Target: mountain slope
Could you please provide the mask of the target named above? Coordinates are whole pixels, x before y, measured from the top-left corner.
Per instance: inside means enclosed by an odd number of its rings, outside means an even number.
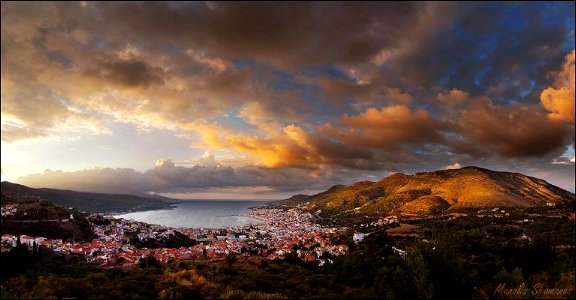
[[[286,203],[308,204],[308,208],[322,211],[329,214],[355,211],[369,213],[382,213],[425,214],[436,213],[447,210],[487,207],[528,207],[554,205],[575,201],[574,194],[554,186],[543,180],[518,173],[502,172],[475,167],[466,167],[461,169],[419,173],[414,175],[394,174],[377,182],[363,181],[347,186],[337,185],[326,191],[312,196],[299,195],[289,199]]]
[[[18,202],[28,199],[42,199],[66,207],[73,207],[82,211],[93,213],[104,213],[121,212],[169,208],[170,204],[164,201],[157,199],[132,195],[109,194],[81,192],[43,188],[39,189],[30,188],[25,186],[8,182],[1,182],[1,190],[2,204],[14,202]]]
[[[95,237],[91,229],[91,225],[86,218],[85,214],[75,209],[71,209],[63,207],[46,200],[32,189],[19,185],[6,182],[2,182],[1,189],[2,219],[1,234],[24,234],[32,236],[40,236],[55,239],[61,239],[71,241],[90,241]]]
[[[65,208],[44,200],[40,199],[29,198],[16,203],[16,211],[12,214],[6,214],[2,216],[1,234],[24,234],[32,236],[40,236],[55,239],[60,239],[72,241],[91,241],[95,236],[92,231],[91,226],[84,213],[79,212],[78,210]]]

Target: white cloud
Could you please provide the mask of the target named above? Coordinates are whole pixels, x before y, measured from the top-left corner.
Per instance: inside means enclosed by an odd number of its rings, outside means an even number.
[[[155,164],[155,168],[170,168],[175,166],[174,161],[173,163],[170,159],[166,159],[160,158],[162,159],[158,159]]]
[[[212,167],[219,166],[215,159],[215,155],[213,154],[209,151],[205,151],[203,155],[199,158],[199,164],[204,166],[208,166]]]
[[[462,166],[458,163],[454,163],[454,164],[444,167],[444,169],[450,170],[451,169],[460,169]]]
[[[575,159],[574,157],[570,158],[566,157],[561,157],[559,158],[555,158],[552,162],[552,164],[565,165],[572,165],[575,163]]]

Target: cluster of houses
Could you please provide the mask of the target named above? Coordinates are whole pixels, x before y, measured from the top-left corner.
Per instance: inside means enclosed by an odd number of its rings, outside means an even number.
[[[20,242],[25,245],[31,248],[36,244],[38,246],[42,245],[46,245],[47,238],[41,237],[31,237],[27,235],[20,235]],[[4,234],[1,238],[2,251],[13,247],[16,247],[18,238],[17,236],[10,234]],[[55,241],[62,243],[61,239]]]
[[[102,267],[135,265],[143,258],[151,255],[162,262],[180,259],[188,259],[201,256],[212,257],[224,256],[233,253],[241,255],[257,255],[271,259],[282,258],[289,253],[294,253],[303,260],[309,262],[317,262],[322,265],[328,262],[326,255],[341,255],[349,250],[347,245],[332,245],[331,238],[336,234],[340,234],[347,228],[323,228],[314,223],[311,214],[297,209],[284,210],[259,208],[251,211],[248,216],[262,220],[260,224],[222,229],[216,228],[173,228],[129,220],[107,217],[109,224],[92,226],[97,238],[90,242],[80,243],[65,242],[60,239],[49,239],[42,237],[31,237],[20,234],[20,242],[30,248],[34,245],[48,247],[59,253],[83,255],[87,261],[97,263]],[[129,243],[134,236],[140,240],[168,238],[177,231],[198,242],[195,246],[175,248],[139,248]],[[18,236],[7,234],[2,236],[2,251],[16,246]],[[357,233],[354,240],[358,242],[364,238],[365,234]]]
[[[489,208],[478,210],[476,216],[479,218],[496,218],[507,217],[511,215],[503,209],[497,207],[495,208],[489,209]]]
[[[18,205],[16,204],[10,204],[8,205],[3,205],[1,208],[1,216],[4,217],[15,215],[17,211]]]
[[[316,260],[322,266],[326,261],[322,258],[325,253],[332,255],[340,255],[345,253],[349,250],[347,245],[336,245],[332,244],[332,237],[336,234],[340,234],[346,230],[346,227],[321,227],[313,222],[313,215],[298,208],[293,208],[285,210],[279,209],[255,208],[246,215],[260,220],[264,222],[253,226],[262,234],[254,240],[260,244],[264,244],[269,249],[276,249],[267,256],[270,259],[281,257],[296,250],[297,255],[302,259],[308,262]]]

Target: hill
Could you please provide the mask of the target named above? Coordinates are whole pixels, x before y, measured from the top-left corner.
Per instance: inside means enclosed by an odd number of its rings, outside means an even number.
[[[274,204],[293,205],[304,205],[312,211],[322,210],[322,214],[331,214],[348,212],[385,214],[394,213],[406,215],[426,215],[472,208],[503,207],[527,207],[554,206],[574,202],[575,198],[574,194],[557,187],[543,180],[517,173],[495,171],[477,167],[466,167],[460,169],[418,173],[414,175],[394,174],[377,182],[363,181],[355,183],[349,186],[337,185],[324,192],[312,196],[298,195]]]
[[[73,207],[79,210],[91,213],[110,213],[127,212],[171,208],[170,203],[157,199],[126,194],[115,194],[93,193],[43,188],[37,189],[31,188],[21,185],[8,182],[1,182],[1,197],[2,205],[19,202],[27,200],[45,200],[64,207]]]
[[[91,226],[87,219],[85,214],[75,209],[64,208],[45,200],[31,197],[26,199],[22,199],[16,203],[5,205],[4,200],[3,203],[1,234],[24,234],[32,236],[40,236],[55,239],[61,239],[71,241],[91,241],[95,236],[92,231]]]

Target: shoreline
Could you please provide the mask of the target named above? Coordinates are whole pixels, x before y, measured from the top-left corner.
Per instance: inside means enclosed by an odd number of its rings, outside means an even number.
[[[177,207],[173,204],[178,204],[180,203],[176,203],[172,204],[171,202],[170,206],[166,207],[157,208],[149,209],[141,209],[128,211],[114,212],[105,212],[107,213],[99,212],[93,212],[91,213],[85,212],[90,215],[94,214],[113,217],[119,215],[123,215],[132,213],[136,213],[152,211],[167,210],[173,210]]]
[[[122,219],[150,224],[174,228],[184,228],[199,229],[203,228],[222,229],[245,227],[267,224],[270,221],[263,218],[251,215],[251,211],[265,206],[266,205],[256,206],[251,206],[247,208],[232,208],[232,211],[219,209],[219,206],[214,206],[214,211],[210,207],[207,213],[202,212],[206,207],[185,206],[181,212],[177,210],[172,217],[171,212],[176,209],[183,203],[187,203],[183,201],[167,209],[163,208],[150,210],[143,210],[119,213],[105,214],[104,216],[116,219]],[[222,203],[222,201],[216,201],[213,203]],[[244,201],[248,203],[254,201]]]

